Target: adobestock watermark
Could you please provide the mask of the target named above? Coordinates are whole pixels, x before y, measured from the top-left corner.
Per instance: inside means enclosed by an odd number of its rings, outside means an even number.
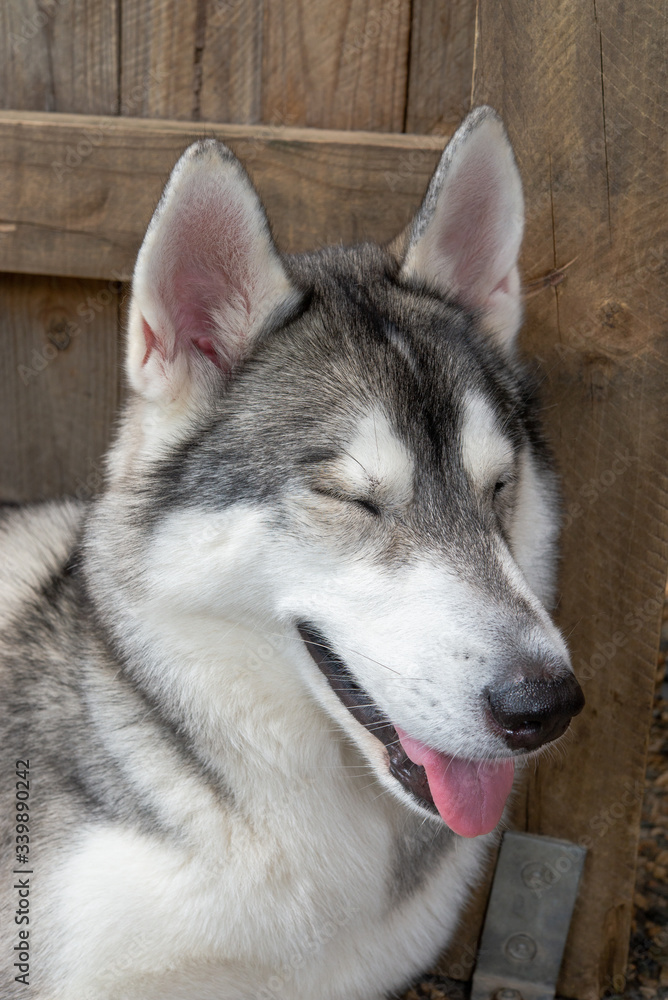
[[[272,634],[271,639],[265,638],[252,646],[247,655],[245,662],[248,669],[252,671],[266,671],[278,657],[291,653],[297,636],[279,635]]]
[[[85,501],[89,500],[100,492],[105,482],[105,465],[103,459],[89,460],[89,468],[85,478],[77,477],[73,494],[74,498],[81,501]]]
[[[565,845],[563,851],[555,861],[532,864],[530,870],[523,874],[523,880],[533,894],[539,898],[554,888],[566,874],[581,863],[581,848],[590,851],[618,824],[629,819],[629,810],[642,800],[644,793],[643,782],[626,779],[622,784],[623,791],[615,801],[600,808],[588,821],[587,831],[579,836],[577,842],[570,845]]]
[[[541,865],[532,876],[531,889],[538,895],[548,891],[579,861],[576,846],[591,851],[617,824],[630,822],[630,810],[635,809],[644,796],[645,787],[643,781],[626,778],[621,784],[621,790],[615,800],[601,806],[588,820],[587,829],[578,838],[572,848],[565,847],[562,855],[552,865]],[[624,649],[631,637],[640,633],[650,624],[656,622],[663,609],[663,600],[650,598],[624,615],[623,622],[624,628],[613,631],[607,640],[595,642],[595,650],[588,659],[580,658],[576,672],[578,679],[585,682],[591,680],[603,669],[607,667],[620,650]]]
[[[208,28],[209,26],[218,27],[224,24],[226,16],[231,12],[235,10],[240,9],[247,3],[247,0],[216,0],[208,14],[206,23]]]
[[[447,975],[452,978],[459,981],[465,981],[469,980],[477,961],[477,951],[472,945],[467,944],[460,949],[454,962],[449,963],[447,970]]]
[[[124,288],[121,274],[116,271],[116,276],[94,295],[89,295],[77,305],[75,311],[82,323],[66,318],[57,322],[49,331],[47,335],[49,342],[40,349],[33,348],[28,363],[20,363],[17,367],[17,372],[23,384],[27,385],[47,368],[62,352],[68,348],[73,340],[81,335],[87,326],[116,299],[122,294]]]
[[[390,191],[395,192],[403,183],[407,179],[417,171],[424,174],[426,169],[434,168],[434,162],[435,150],[425,148],[416,148],[406,152],[395,171],[386,171],[384,175],[385,182]]]
[[[326,911],[322,920],[302,937],[281,965],[273,972],[264,985],[254,993],[254,1000],[284,1000],[286,987],[291,984],[301,970],[347,927],[359,913],[359,908],[354,906]]]
[[[607,667],[620,650],[624,648],[631,637],[640,633],[649,625],[657,621],[663,610],[663,600],[649,598],[642,604],[631,610],[624,615],[623,622],[625,629],[616,629],[606,641],[596,641],[596,649],[587,662],[580,657],[576,673],[579,680],[588,681],[594,678],[600,670]]]
[[[625,474],[630,467],[639,462],[639,456],[632,454],[627,448],[617,447],[615,451],[613,460],[606,469],[589,479],[579,487],[573,500],[568,503],[565,509],[561,529],[566,530],[577,520],[586,514],[591,507]]]
[[[560,179],[553,179],[549,187],[544,188],[538,195],[527,200],[525,207],[525,230],[543,213],[552,213],[555,195],[562,193],[567,195],[578,174],[590,164],[604,163],[605,151],[605,143],[602,136],[593,139],[574,151],[568,162],[568,171],[563,173]],[[392,192],[398,188],[401,181],[417,171],[424,174],[425,168],[433,165],[433,151],[425,149],[416,149],[411,151],[403,158],[399,167],[396,171],[385,173],[384,180]],[[607,132],[607,140],[619,139],[627,129],[632,127],[630,123],[622,123],[618,126],[612,126]],[[351,52],[362,50],[365,43],[363,37],[358,45],[349,46]],[[451,130],[443,130],[444,148],[451,135]],[[382,18],[383,10],[376,14],[377,19]],[[395,9],[393,5],[387,8],[388,12]],[[466,117],[467,109],[463,111],[462,118]],[[437,130],[433,135],[439,135]]]
[[[84,130],[82,136],[75,145],[67,145],[62,159],[52,161],[51,167],[57,181],[61,182],[66,175],[71,173],[87,159],[95,149],[102,144],[106,136],[114,132],[117,127],[115,121],[107,120]]]
[[[233,142],[235,154],[243,164],[249,164],[259,155],[266,144],[276,140],[281,140],[283,129],[293,127],[299,123],[296,115],[292,113],[286,113],[277,109],[272,115],[270,122],[259,126],[262,130],[260,134],[252,136],[248,136]]]
[[[103,968],[98,970],[94,983],[78,995],[80,1000],[99,1000],[102,988],[108,990],[107,996],[125,996],[125,990],[134,979],[144,971],[146,964],[151,969],[156,940],[145,934],[135,933],[123,948],[122,953]],[[173,963],[161,967],[160,975],[165,977],[170,973],[175,973],[179,970],[177,964]]]
[[[631,300],[636,296],[638,289],[643,287],[668,269],[668,244],[662,243],[643,248],[636,256],[632,267],[618,279],[614,287],[615,298],[607,301],[600,307],[584,316],[565,331],[565,339],[554,345],[554,351],[559,357],[577,355],[594,350],[601,337],[601,331],[608,327],[612,330],[623,317],[627,309],[625,302],[627,298]]]
[[[360,55],[370,43],[376,41],[390,25],[403,6],[402,0],[389,0],[379,9],[372,9],[363,29],[352,42],[345,39],[342,50],[342,62],[350,61],[356,56]]]
[[[102,119],[84,130],[76,145],[68,144],[60,158],[51,162],[51,168],[57,181],[62,182],[65,176],[73,172],[84,163],[93,152],[102,145],[107,137],[115,132],[122,124],[122,118],[139,114],[143,108],[144,102],[153,87],[161,85],[168,76],[166,71],[151,70],[143,81],[135,85],[123,99],[120,106],[120,117]]]
[[[70,5],[73,0],[40,0],[36,10],[22,19],[17,32],[10,32],[8,40],[12,51],[17,54],[26,55],[26,48],[46,25],[54,18],[59,10]]]
[[[589,832],[579,837],[578,842],[579,846],[590,849],[595,845],[596,841],[606,836],[610,830],[622,821],[628,819],[629,809],[642,799],[644,794],[644,783],[640,781],[632,781],[626,778],[622,784],[623,792],[611,805],[602,806],[596,814],[590,819],[588,824]]]

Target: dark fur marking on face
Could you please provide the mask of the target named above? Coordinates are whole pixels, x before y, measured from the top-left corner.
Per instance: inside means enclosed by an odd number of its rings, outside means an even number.
[[[333,449],[324,449],[315,450],[304,453],[298,461],[303,465],[307,465],[319,464],[333,461],[339,457],[339,453]]]
[[[343,453],[362,416],[375,406],[386,414],[394,431],[414,459],[417,477],[414,500],[400,517],[384,519],[385,534],[376,534],[374,557],[391,565],[418,547],[435,558],[450,558],[497,599],[520,605],[499,571],[495,545],[505,543],[494,513],[474,496],[458,450],[465,393],[483,395],[498,414],[504,434],[516,451],[526,442],[542,455],[542,444],[536,415],[535,380],[517,363],[510,360],[478,329],[474,315],[428,289],[400,280],[393,259],[380,248],[368,245],[350,248],[335,248],[283,259],[290,280],[303,291],[301,310],[259,339],[250,355],[225,385],[187,441],[174,448],[168,458],[158,461],[137,492],[128,484],[136,524],[148,530],[170,510],[199,508],[204,514],[242,503],[264,506],[281,517],[283,499],[307,487],[308,465]],[[395,328],[406,350],[393,341],[387,330]],[[346,513],[341,509],[341,532],[345,529]]]

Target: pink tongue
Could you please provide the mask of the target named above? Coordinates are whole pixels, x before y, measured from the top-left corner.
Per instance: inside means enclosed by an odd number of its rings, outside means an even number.
[[[512,786],[514,774],[514,761],[510,759],[499,761],[472,761],[446,755],[429,748],[395,727],[402,746],[409,758],[415,763],[424,767],[434,803],[444,821],[456,833],[466,837],[471,837],[490,832],[499,821]]]

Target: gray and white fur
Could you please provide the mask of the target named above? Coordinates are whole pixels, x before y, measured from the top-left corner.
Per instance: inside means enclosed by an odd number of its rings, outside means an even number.
[[[515,355],[521,305],[517,260],[524,222],[521,183],[504,127],[489,107],[473,111],[447,147],[414,223],[392,248],[365,245],[284,257],[277,252],[258,196],[234,155],[212,139],[191,145],[175,167],[137,259],[128,332],[127,375],[132,391],[108,459],[105,487],[98,499],[5,510],[0,519],[0,652],[3,857],[15,857],[14,760],[30,760],[30,992],[14,976],[17,892],[7,871],[0,892],[0,995],[7,1000],[178,1000],[378,1000],[400,990],[433,962],[450,937],[496,833],[462,837],[390,770],[391,743],[373,734],[400,731],[442,755],[466,761],[521,761],[554,735],[541,715],[532,735],[507,722],[519,688],[538,705],[557,690],[546,714],[577,712],[568,652],[548,612],[553,601],[558,517],[556,483],[538,423],[534,381]],[[355,706],[347,704],[327,670],[338,671]]]

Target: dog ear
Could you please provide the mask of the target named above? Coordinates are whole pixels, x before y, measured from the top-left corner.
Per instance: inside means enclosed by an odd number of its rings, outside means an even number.
[[[524,225],[524,211],[521,181],[510,143],[500,118],[491,108],[483,106],[470,113],[446,147],[431,181],[425,198],[410,227],[401,274],[407,279],[423,283],[478,314],[484,327],[503,348],[510,349],[520,325],[522,312],[517,263]]]
[[[203,140],[190,146],[176,164],[140,249],[134,274],[130,315],[127,367],[131,385],[145,397],[167,403],[191,394],[197,387],[230,373],[245,355],[258,332],[270,316],[284,314],[298,298],[288,280],[275,247],[261,203],[245,171],[227,148],[214,140]]]

